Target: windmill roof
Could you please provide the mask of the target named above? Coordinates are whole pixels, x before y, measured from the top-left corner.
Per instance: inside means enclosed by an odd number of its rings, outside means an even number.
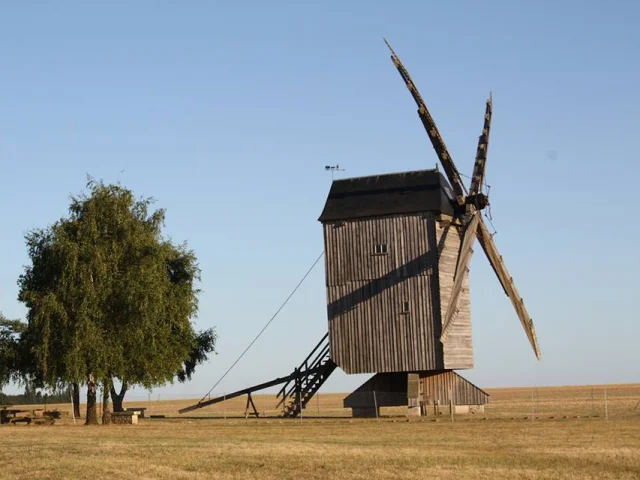
[[[334,180],[319,221],[323,222],[398,214],[405,214],[423,212],[437,212],[453,215],[453,193],[445,177],[437,169],[395,173],[380,175]]]

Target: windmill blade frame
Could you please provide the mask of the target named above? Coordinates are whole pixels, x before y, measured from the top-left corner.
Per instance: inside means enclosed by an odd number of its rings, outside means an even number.
[[[481,218],[478,223],[477,236],[479,241],[505,292],[510,299],[537,358],[539,361],[541,358],[541,354],[533,322],[527,311],[523,300],[520,296],[515,286],[513,279],[509,274],[507,270],[502,257],[499,253],[491,235]]]
[[[491,92],[486,102],[483,130],[478,141],[478,145],[474,165],[471,183],[469,191],[469,196],[473,197],[481,193],[482,187],[484,180],[489,142],[492,116],[492,96]]]
[[[418,107],[418,114],[428,135],[450,183],[455,193],[458,205],[464,205],[467,191],[456,166],[451,157],[436,124],[418,90],[411,78],[408,72],[391,46],[386,39],[384,40],[391,53],[391,60],[403,79],[407,87]]]

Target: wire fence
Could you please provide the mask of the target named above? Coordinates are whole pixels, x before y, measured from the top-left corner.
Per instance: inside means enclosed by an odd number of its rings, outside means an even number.
[[[628,385],[487,389],[491,399],[487,405],[455,405],[445,402],[427,403],[415,401],[408,403],[406,394],[394,392],[364,392],[347,395],[339,393],[318,393],[308,401],[298,418],[342,418],[365,417],[383,419],[419,416],[424,419],[437,419],[456,421],[479,419],[488,420],[517,420],[538,421],[560,419],[586,418],[605,421],[629,418],[640,418],[640,385]],[[259,418],[270,418],[281,417],[293,400],[289,399],[282,405],[274,394],[252,394],[253,405],[248,404],[246,395],[237,397],[180,415],[177,410],[197,403],[198,399],[190,398],[164,398],[160,395],[149,394],[146,400],[139,398],[125,399],[124,406],[130,408],[146,408],[146,417],[185,418],[213,418],[224,419],[255,418],[256,410]],[[52,404],[46,408],[71,412],[71,404]],[[226,396],[226,392],[220,392],[219,397]],[[84,404],[80,412],[84,415]],[[212,394],[211,399],[219,396]]]
[[[613,419],[627,417],[640,417],[640,385],[628,385],[487,389],[491,399],[487,405],[453,405],[443,402],[432,404],[408,401],[406,395],[395,392],[365,392],[348,394],[332,393],[319,393],[309,400],[302,412],[303,417],[328,417],[345,418],[355,416],[385,418],[422,415],[427,417],[448,418],[452,413],[462,419],[470,418],[538,420],[564,418],[590,418]],[[223,418],[254,417],[252,406],[247,409],[247,396],[241,396],[190,412],[186,416],[219,417]],[[279,417],[292,400],[279,405],[275,394],[255,394],[251,396],[260,417]],[[152,402],[148,409],[170,416],[179,416],[178,409],[196,402],[179,399]],[[220,398],[226,394],[221,391]],[[145,402],[133,402],[141,405]]]

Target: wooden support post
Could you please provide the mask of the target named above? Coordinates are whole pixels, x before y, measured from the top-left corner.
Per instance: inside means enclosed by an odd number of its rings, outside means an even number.
[[[296,367],[295,372],[296,373],[295,380],[295,400],[296,406],[299,410],[299,414],[302,414],[301,393],[301,383],[300,378],[299,371]]]
[[[255,405],[251,396],[251,394],[249,394],[249,398],[251,399],[251,405],[252,407],[256,418],[259,418],[259,413]]]
[[[259,418],[259,413],[254,403],[250,392],[247,395],[247,401],[245,411],[245,419],[248,418],[249,412],[249,406],[251,406],[253,410],[252,416],[253,414],[257,418]]]
[[[374,389],[373,391],[373,395],[374,405],[376,419],[379,423],[379,416],[377,400],[376,393]]]
[[[535,415],[535,406],[534,391],[532,391],[532,422],[534,421]]]

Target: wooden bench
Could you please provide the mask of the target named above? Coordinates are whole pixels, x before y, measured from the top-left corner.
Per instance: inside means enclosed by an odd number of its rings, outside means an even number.
[[[145,412],[147,408],[145,407],[133,407],[129,408],[126,408],[125,407],[124,412],[133,412],[138,413],[140,419],[141,418],[145,418]]]
[[[42,409],[25,410],[23,409],[10,409],[5,407],[5,408],[0,409],[0,424],[10,424],[14,425],[19,423],[23,423],[29,425],[33,424],[38,425],[53,425],[56,418],[61,418],[58,411],[48,412]],[[18,414],[24,414],[19,417]]]
[[[11,424],[23,423],[30,424],[31,424],[32,420],[32,418],[30,417],[16,417],[18,418],[14,418],[11,420]]]
[[[56,424],[55,423],[55,419],[46,416],[42,418],[37,418],[32,421],[36,425],[44,425],[48,426]]]
[[[21,413],[28,412],[27,410],[19,409],[11,409],[4,407],[6,408],[1,409],[0,412],[0,424],[10,423],[12,421],[10,417],[14,419],[16,419],[18,413]]]
[[[64,415],[64,417],[68,417],[70,413],[66,412],[62,412],[58,410],[54,410],[50,411],[45,411],[43,414],[44,417],[46,417],[54,419],[61,419]]]
[[[138,413],[133,411],[127,411],[123,412],[114,412],[110,413],[111,421],[112,424],[129,424],[134,425],[138,424]]]

